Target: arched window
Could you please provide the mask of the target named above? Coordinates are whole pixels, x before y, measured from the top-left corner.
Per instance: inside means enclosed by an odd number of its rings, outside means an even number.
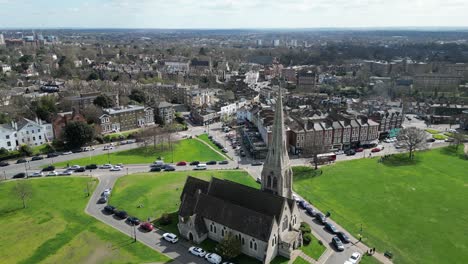
[[[245,245],[245,241],[243,236],[241,239],[242,245]]]
[[[274,177],[273,180],[273,188],[277,188],[277,177]]]
[[[283,231],[285,231],[288,227],[288,218],[286,215],[283,220]]]
[[[256,252],[257,248],[257,244],[255,240],[256,239],[251,239],[250,244],[250,248],[252,249],[253,248]]]
[[[252,250],[253,245],[253,241],[251,240],[249,244],[249,246]]]
[[[216,233],[217,233],[217,230],[216,225],[213,225],[213,232]]]
[[[223,227],[222,231],[221,232],[221,236],[224,237],[226,231],[226,227]]]
[[[257,248],[257,244],[258,243],[254,242],[254,249],[256,252]]]

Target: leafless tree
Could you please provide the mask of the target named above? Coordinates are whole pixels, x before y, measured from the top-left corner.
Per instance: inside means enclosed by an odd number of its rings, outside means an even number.
[[[427,138],[426,133],[424,130],[418,128],[412,127],[408,127],[410,128],[405,128],[401,130],[397,138],[399,142],[400,145],[405,149],[409,151],[409,158],[412,159],[414,158],[414,151],[424,149],[427,147],[426,136]]]
[[[304,148],[303,153],[304,155],[312,157],[312,162],[316,171],[318,168],[319,162],[318,155],[326,152],[326,147],[322,145],[315,145],[311,146]]]
[[[23,181],[17,181],[16,184],[12,190],[12,194],[22,200],[23,208],[26,208],[26,200],[32,197],[32,189],[31,185],[27,182]]]

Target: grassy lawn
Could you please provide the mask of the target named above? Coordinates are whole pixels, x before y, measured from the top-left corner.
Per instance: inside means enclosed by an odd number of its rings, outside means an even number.
[[[442,132],[434,129],[425,129],[425,131],[429,133],[435,135],[433,134],[438,134]]]
[[[209,139],[207,134],[203,134],[197,137],[199,138],[199,139],[205,142],[212,147],[217,150],[221,151],[222,149],[223,148],[218,148],[218,146],[217,146]],[[232,160],[233,159],[229,157],[223,154],[223,155],[227,157],[227,158]],[[222,144],[223,144],[223,142],[219,142]]]
[[[442,134],[433,134],[433,138],[437,140],[444,140],[448,138],[448,137]]]
[[[293,263],[294,264],[309,264],[309,262],[308,262],[302,258],[301,257],[297,257]]]
[[[83,193],[88,182],[93,190],[96,181],[86,178],[66,177],[68,178],[46,178],[30,180],[24,180],[32,187],[32,197],[27,202],[27,209],[22,209],[21,201],[12,195],[11,189],[15,186],[16,182],[12,181],[0,183],[0,247],[1,263],[131,263],[154,262],[169,262],[169,258],[139,243],[133,243],[130,238],[85,214],[84,210],[89,198]]]
[[[121,137],[125,139],[131,134],[133,134],[138,132],[142,129],[139,128],[137,129],[136,129],[120,132],[112,133],[104,135],[104,138],[109,141],[112,140],[120,140]]]
[[[385,163],[378,163],[376,159],[364,159],[337,163],[333,166],[324,167],[322,175],[312,177],[307,169],[295,168],[294,189],[300,194],[323,211],[330,211],[333,219],[357,237],[362,223],[364,242],[382,252],[389,250],[394,254],[395,263],[464,263],[468,256],[468,237],[466,231],[468,220],[467,192],[468,188],[468,161],[461,158],[461,150],[455,154],[448,147],[429,151],[416,153],[416,160],[412,162],[394,155]]]
[[[177,211],[180,204],[180,195],[188,175],[206,180],[210,180],[211,177],[226,179],[254,187],[259,188],[259,184],[246,172],[242,170],[221,170],[219,171],[193,171],[179,172],[151,173],[135,174],[123,177],[118,179],[113,190],[110,200],[111,204],[126,210],[129,214],[134,215],[142,219],[147,219],[149,216],[153,219],[158,218],[164,213],[172,213]],[[141,208],[136,208],[140,205],[144,206]]]
[[[145,148],[139,148],[111,153],[110,153],[109,158],[105,151],[100,155],[56,163],[54,165],[59,168],[64,167],[68,164],[73,165],[82,165],[82,166],[93,163],[96,164],[104,164],[109,162],[114,164],[118,163],[129,164],[148,164],[154,162],[158,157],[162,157],[166,162],[171,163],[172,161],[172,152],[169,150],[159,151],[161,150],[154,150],[152,146]],[[193,161],[198,160],[204,162],[212,160],[220,161],[225,159],[224,157],[215,152],[199,141],[194,139],[185,139],[175,143],[173,148],[173,159],[174,163],[180,161]]]
[[[326,247],[319,243],[319,242],[314,236],[313,238],[309,245],[304,245],[306,246],[301,247],[301,250],[307,255],[312,258],[316,260],[318,260],[323,253],[325,252],[326,248]]]
[[[361,257],[361,259],[360,264],[380,264],[380,262],[375,258],[371,256],[369,256],[365,254]]]

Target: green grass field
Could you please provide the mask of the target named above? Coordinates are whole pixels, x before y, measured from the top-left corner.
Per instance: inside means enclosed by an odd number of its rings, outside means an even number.
[[[308,262],[302,258],[301,257],[297,257],[293,263],[294,264],[309,264],[309,262]]]
[[[203,141],[209,145],[213,148],[220,151],[223,150],[219,148],[209,139],[207,134],[201,134],[203,135],[199,135],[198,138]],[[227,159],[231,159],[231,160],[233,159],[229,157],[223,154],[223,156],[226,156]],[[219,142],[222,144],[225,142]]]
[[[209,181],[211,177],[226,179],[254,187],[259,188],[259,186],[252,177],[249,176],[247,172],[240,170],[227,170],[225,171],[194,171],[180,172],[152,173],[136,174],[123,177],[118,179],[113,190],[110,200],[110,204],[126,210],[129,214],[134,215],[142,219],[153,218],[158,218],[164,213],[172,213],[177,211],[180,204],[180,195],[186,180],[187,175],[189,175]],[[144,206],[141,208],[136,208],[140,205]]]
[[[441,133],[441,131],[433,129],[425,129],[425,131],[429,133],[435,135],[433,134],[437,134]]]
[[[198,140],[192,139],[185,139],[174,144],[173,155],[170,150],[159,151],[152,148],[154,147],[140,148],[110,153],[109,158],[105,151],[100,155],[56,163],[54,165],[59,168],[64,167],[68,164],[73,165],[79,165],[83,166],[89,164],[104,164],[109,162],[113,164],[119,163],[128,164],[142,164],[154,162],[158,157],[162,157],[166,163],[172,163],[172,157],[174,163],[181,161],[194,161],[196,160],[204,162],[212,160],[220,161],[225,159],[224,157],[215,152]]]
[[[465,263],[468,258],[468,237],[467,233],[468,213],[468,161],[461,158],[461,150],[455,154],[449,147],[425,152],[417,152],[415,162],[407,162],[405,157],[394,156],[385,163],[378,163],[376,159],[364,159],[337,163],[333,166],[323,167],[323,175],[312,177],[309,169],[294,168],[295,174],[294,189],[313,204],[323,211],[330,211],[332,218],[357,237],[362,223],[364,242],[382,252],[389,250],[393,252],[395,263]]]
[[[16,182],[12,181],[0,183],[0,249],[1,263],[131,263],[154,262],[169,262],[169,258],[139,243],[135,243],[128,237],[85,214],[84,210],[89,198],[84,193],[87,183],[91,184],[91,192],[96,182],[87,178],[66,177],[68,178],[46,178],[22,181],[29,183],[32,189],[32,197],[28,200],[26,209],[22,209],[21,201],[14,196],[11,191]]]
[[[301,250],[307,255],[312,258],[316,260],[318,260],[322,254],[323,254],[326,249],[326,248],[324,245],[320,244],[317,238],[313,237],[313,238],[309,245],[304,245],[306,246],[301,247]]]

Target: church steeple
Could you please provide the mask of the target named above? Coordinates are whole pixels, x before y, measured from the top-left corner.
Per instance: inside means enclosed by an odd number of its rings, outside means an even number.
[[[272,129],[273,136],[271,142],[269,142],[269,147],[267,157],[261,174],[262,188],[263,191],[271,192],[280,196],[292,199],[292,179],[293,175],[291,170],[287,147],[287,139],[284,124],[284,115],[283,111],[281,87],[280,86],[276,102],[274,122]]]

